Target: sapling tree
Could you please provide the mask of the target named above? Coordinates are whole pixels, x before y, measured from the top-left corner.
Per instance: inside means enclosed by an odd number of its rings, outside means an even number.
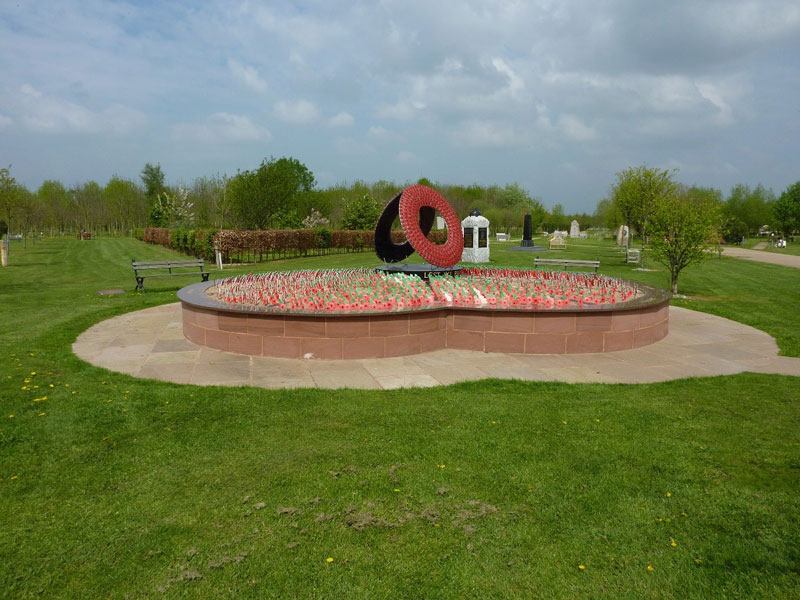
[[[656,204],[676,191],[677,185],[673,179],[673,172],[649,167],[644,165],[636,167],[632,167],[618,173],[616,183],[612,186],[611,193],[612,203],[630,231],[635,227],[641,235],[643,246],[647,239],[647,232],[651,213]],[[628,235],[628,248],[632,236]]]
[[[654,257],[668,268],[670,277],[670,287],[673,294],[678,293],[678,277],[682,270],[690,265],[698,263],[712,255],[710,251],[717,248],[722,218],[721,204],[718,200],[705,194],[694,194],[691,189],[682,188],[663,197],[653,205],[648,219],[650,235],[649,243]]]

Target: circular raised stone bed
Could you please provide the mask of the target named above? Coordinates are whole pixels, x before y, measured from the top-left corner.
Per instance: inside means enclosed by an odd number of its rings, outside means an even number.
[[[197,345],[246,355],[291,358],[349,359],[378,358],[409,355],[447,348],[513,353],[537,354],[592,353],[626,350],[654,343],[667,335],[669,318],[669,295],[663,290],[638,284],[639,297],[623,304],[609,307],[563,308],[555,309],[439,306],[391,311],[317,314],[276,310],[272,308],[226,304],[206,293],[216,282],[202,282],[182,288],[178,293],[182,306],[184,336]]]

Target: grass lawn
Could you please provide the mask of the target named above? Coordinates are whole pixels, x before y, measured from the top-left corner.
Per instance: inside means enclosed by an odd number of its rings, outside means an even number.
[[[7,598],[115,598],[795,598],[800,596],[800,394],[797,378],[749,374],[644,385],[576,385],[495,380],[430,389],[386,391],[272,390],[185,386],[137,379],[90,366],[71,355],[70,344],[89,325],[114,315],[174,300],[175,289],[200,278],[154,280],[147,294],[134,294],[130,259],[147,260],[175,254],[128,239],[54,239],[11,249],[11,266],[0,271],[0,345],[3,412],[0,416],[0,587]],[[689,269],[680,278],[682,305],[737,319],[772,333],[786,355],[800,356],[800,270],[722,258]],[[665,286],[665,271],[635,271],[609,243],[581,239],[560,255],[601,259],[602,272]],[[257,266],[255,270],[370,265],[378,261],[366,253],[281,261]],[[492,257],[497,264],[530,266],[534,256],[492,241]],[[127,294],[100,298],[97,289],[126,288]]]

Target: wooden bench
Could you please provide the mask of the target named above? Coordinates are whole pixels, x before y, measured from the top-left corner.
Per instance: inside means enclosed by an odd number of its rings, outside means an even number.
[[[186,270],[198,268],[203,282],[207,281],[210,274],[206,269],[202,259],[182,260],[147,261],[137,261],[132,258],[132,266],[137,284],[134,291],[139,290],[145,291],[143,282],[146,277],[166,277],[195,274]]]
[[[496,238],[498,242],[503,241],[510,241],[510,235],[506,233],[498,233],[500,232],[496,233]]]
[[[563,266],[565,272],[569,268],[593,268],[596,274],[597,273],[600,265],[600,260],[586,260],[564,259],[554,259],[540,258],[537,256],[534,262],[534,267],[537,268],[541,266],[552,266],[554,267]]]
[[[566,249],[567,246],[564,238],[556,237],[550,239],[549,244],[549,249]]]
[[[639,264],[641,261],[641,254],[639,249],[626,249],[626,263],[630,263]]]

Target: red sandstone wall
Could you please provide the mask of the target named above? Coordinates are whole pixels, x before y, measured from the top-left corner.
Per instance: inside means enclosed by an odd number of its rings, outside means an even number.
[[[618,351],[647,345],[666,337],[668,330],[668,302],[640,309],[596,312],[516,312],[458,309],[444,309],[426,312],[335,317],[217,312],[183,303],[183,330],[186,338],[196,344],[234,353],[290,358],[301,358],[309,354],[315,358],[334,359],[377,358],[415,354],[445,348],[532,354],[550,354]]]

